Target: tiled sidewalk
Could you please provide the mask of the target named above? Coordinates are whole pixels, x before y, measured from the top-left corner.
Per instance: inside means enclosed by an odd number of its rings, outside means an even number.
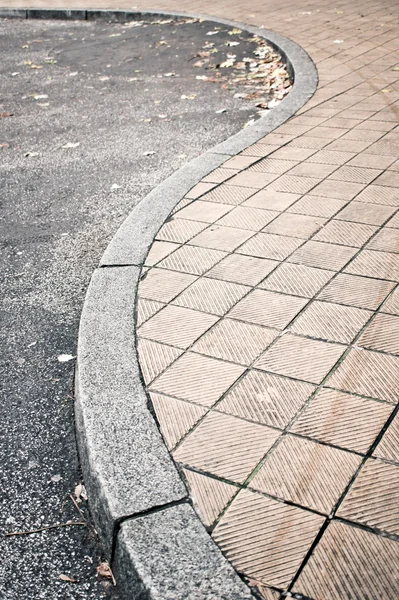
[[[137,6],[225,16],[268,28],[290,37],[305,48],[317,64],[321,84],[312,100],[290,121],[218,169],[190,192],[160,231],[150,253],[139,290],[138,336],[142,369],[165,440],[185,474],[202,519],[235,567],[257,586],[267,600],[279,598],[286,590],[318,600],[393,600],[399,597],[399,314],[399,35],[399,8],[396,0],[340,2],[291,0],[287,3],[227,1],[164,0],[150,7],[147,0]],[[101,0],[95,7],[132,8],[126,1]],[[64,2],[29,1],[23,5],[63,6]],[[92,2],[75,0],[68,7],[92,7]],[[3,0],[2,5],[19,6],[18,0]]]
[[[186,477],[201,517],[228,558],[269,600],[287,591],[319,600],[392,600],[399,597],[399,416],[396,411],[399,400],[399,132],[399,72],[398,9],[373,2],[340,9],[319,9],[303,30],[295,23],[295,33],[275,27],[301,43],[318,63],[320,88],[301,113],[211,174],[182,201],[156,237],[139,290],[139,350],[143,372],[164,437]],[[290,13],[279,10],[279,23]],[[266,25],[275,29],[273,18]]]

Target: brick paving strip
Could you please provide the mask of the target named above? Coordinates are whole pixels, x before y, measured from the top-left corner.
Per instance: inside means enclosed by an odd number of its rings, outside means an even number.
[[[317,600],[390,600],[399,597],[399,414],[399,211],[399,10],[395,1],[315,2],[289,2],[285,7],[255,0],[250,7],[222,0],[218,2],[159,2],[156,9],[203,12],[266,26],[298,42],[316,62],[320,81],[315,95],[292,119],[212,171],[180,201],[158,233],[143,267],[138,291],[137,330],[141,369],[165,442],[182,469],[196,507],[211,535],[237,570],[268,600],[290,592]]]

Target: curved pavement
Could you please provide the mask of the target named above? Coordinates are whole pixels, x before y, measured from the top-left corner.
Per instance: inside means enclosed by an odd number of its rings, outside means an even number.
[[[399,523],[398,505],[399,295],[398,212],[399,202],[399,101],[398,9],[396,2],[308,2],[292,2],[284,7],[260,1],[247,5],[225,2],[162,2],[155,8],[201,12],[262,25],[288,36],[304,47],[317,64],[320,80],[316,94],[291,120],[214,171],[180,204],[159,232],[148,257],[139,288],[138,336],[141,366],[165,441],[182,467],[202,519],[235,568],[259,588],[265,598],[278,598],[287,591],[317,600],[332,599],[391,600],[399,595],[397,571]]]
[[[180,203],[155,238],[139,286],[138,332],[141,369],[166,443],[183,472],[201,518],[235,568],[267,598],[277,598],[286,590],[315,599],[391,599],[399,596],[399,583],[395,571],[399,554],[398,467],[399,419],[396,412],[399,399],[399,234],[399,137],[398,118],[399,98],[398,11],[394,4],[360,3],[347,9],[322,9],[319,2],[316,11],[276,11],[266,23],[301,44],[317,63],[321,83],[313,99],[292,119],[215,170]],[[244,19],[237,6],[234,17]]]

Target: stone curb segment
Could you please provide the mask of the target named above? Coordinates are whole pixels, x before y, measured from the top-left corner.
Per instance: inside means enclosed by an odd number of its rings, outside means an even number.
[[[124,21],[154,16],[197,17],[246,30],[265,39],[283,55],[294,78],[293,89],[285,100],[251,127],[241,131],[183,167],[158,186],[131,212],[110,243],[92,277],[83,309],[79,332],[75,389],[77,434],[84,476],[94,520],[117,578],[122,597],[137,600],[168,600],[191,599],[249,600],[253,595],[221,553],[190,506],[186,489],[164,444],[148,405],[138,363],[134,324],[136,293],[140,271],[156,233],[174,207],[195,184],[228,159],[274,130],[294,114],[311,98],[317,87],[318,80],[315,66],[305,51],[291,40],[272,32],[225,20],[189,14],[153,11],[138,12],[98,10],[18,9],[0,8],[0,18],[20,18]]]

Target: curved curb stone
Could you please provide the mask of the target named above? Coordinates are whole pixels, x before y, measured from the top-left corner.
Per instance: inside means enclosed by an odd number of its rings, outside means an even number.
[[[123,598],[166,600],[192,599],[249,600],[253,595],[215,545],[189,503],[187,491],[165,446],[148,406],[138,362],[134,325],[136,294],[140,271],[155,235],[174,207],[195,184],[228,159],[271,132],[292,116],[313,96],[318,82],[316,67],[305,51],[292,41],[276,33],[225,20],[197,15],[155,11],[138,12],[97,10],[0,9],[0,18],[48,18],[123,21],[158,15],[205,18],[211,21],[244,29],[265,39],[283,55],[294,77],[293,89],[284,101],[252,126],[236,134],[180,169],[158,186],[131,212],[110,243],[92,277],[83,308],[79,331],[76,378],[76,426],[83,471],[93,517],[116,575]]]

